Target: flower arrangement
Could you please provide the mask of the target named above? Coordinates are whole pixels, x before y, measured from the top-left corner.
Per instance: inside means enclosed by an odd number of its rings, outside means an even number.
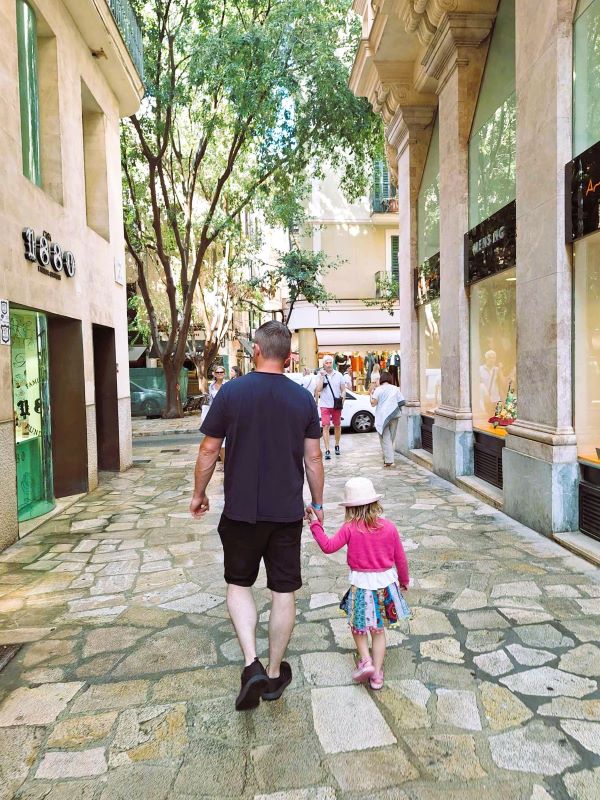
[[[507,394],[504,402],[500,401],[497,403],[494,414],[488,421],[492,424],[494,428],[501,427],[506,427],[512,424],[517,417],[517,397],[512,388],[512,381],[508,387]]]

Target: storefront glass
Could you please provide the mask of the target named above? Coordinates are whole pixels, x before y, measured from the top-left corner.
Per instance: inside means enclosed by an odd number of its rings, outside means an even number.
[[[54,507],[49,404],[47,327],[45,315],[34,312],[12,308],[10,313],[11,329],[11,352],[17,474],[18,521],[28,520],[48,512]]]
[[[573,36],[573,66],[574,70],[573,101],[573,155],[577,156],[594,144],[600,135],[600,0],[579,0],[575,18]]]
[[[418,197],[418,263],[421,264],[440,251],[439,236],[440,212],[439,193],[439,127],[438,120],[436,118]]]
[[[473,228],[516,198],[515,156],[516,150],[515,40],[515,0],[501,0],[495,24],[475,114],[469,146],[469,227]]]
[[[576,242],[574,247],[575,305],[575,424],[579,456],[588,460],[600,464],[600,234],[596,234]]]
[[[470,291],[471,392],[474,428],[502,434],[503,425],[495,427],[489,420],[500,412],[500,416],[507,420],[514,405],[511,398],[516,391],[516,269],[512,268],[494,275],[471,286]]]
[[[418,308],[419,334],[420,378],[420,395],[421,409],[423,413],[433,414],[441,401],[441,355],[440,332],[440,300],[436,299]]]

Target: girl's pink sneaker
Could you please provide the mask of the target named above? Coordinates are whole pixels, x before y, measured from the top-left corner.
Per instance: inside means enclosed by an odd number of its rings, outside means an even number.
[[[373,670],[373,674],[370,678],[370,683],[371,689],[375,690],[379,690],[383,687],[384,683],[384,671],[382,670],[378,673]]]
[[[374,673],[374,667],[371,659],[363,659],[358,662],[357,668],[353,673],[352,678],[355,683],[362,683],[368,681]]]

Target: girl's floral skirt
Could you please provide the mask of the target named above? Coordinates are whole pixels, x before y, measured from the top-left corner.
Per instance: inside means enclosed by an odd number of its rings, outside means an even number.
[[[386,627],[394,627],[398,625],[399,621],[410,617],[410,610],[403,596],[398,583],[392,583],[386,587],[374,590],[358,588],[352,585],[340,603],[340,609],[346,613],[350,627],[354,633],[363,634],[372,631],[382,630]]]

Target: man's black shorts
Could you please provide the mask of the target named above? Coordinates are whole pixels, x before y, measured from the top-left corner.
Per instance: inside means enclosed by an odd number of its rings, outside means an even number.
[[[248,587],[253,586],[258,575],[261,559],[264,559],[267,576],[267,585],[270,590],[280,593],[295,592],[302,587],[300,554],[303,519],[293,523],[265,522],[250,523],[232,520],[222,515],[218,528],[224,552],[224,575],[226,583]]]

